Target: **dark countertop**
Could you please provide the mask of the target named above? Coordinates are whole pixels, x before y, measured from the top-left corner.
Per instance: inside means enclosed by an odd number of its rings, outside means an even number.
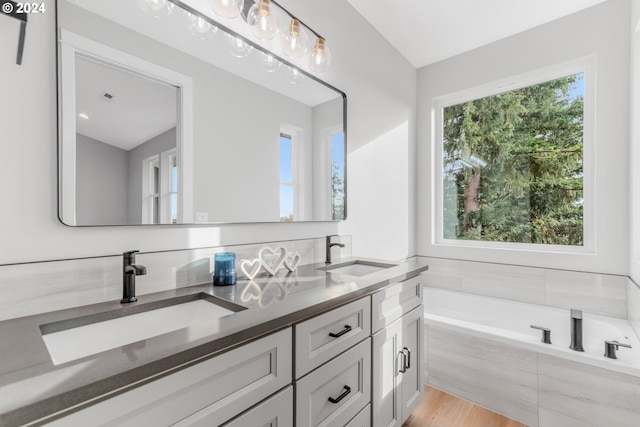
[[[427,260],[416,256],[394,266],[362,277],[349,276],[317,270],[325,264],[300,266],[294,273],[279,271],[275,277],[257,277],[253,281],[241,280],[235,285],[215,288],[210,283],[139,296],[138,302],[122,306],[118,300],[9,320],[0,323],[0,426],[16,426],[25,424],[70,408],[96,398],[107,398],[185,367],[184,365],[225,351],[370,294],[390,284],[411,278],[428,269]],[[230,316],[150,338],[55,366],[52,362],[42,337],[40,326],[57,322],[74,323],[78,317],[107,313],[106,317],[126,315],[146,310],[150,307],[168,305],[167,300],[204,293],[246,308]],[[347,262],[351,259],[334,260],[334,265]]]

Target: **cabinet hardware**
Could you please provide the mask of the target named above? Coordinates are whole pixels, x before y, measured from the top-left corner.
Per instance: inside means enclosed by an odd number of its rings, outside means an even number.
[[[411,368],[411,352],[409,348],[408,347],[404,347],[403,349],[403,353],[405,350],[407,354],[407,359],[406,357],[407,362],[405,370],[406,370]]]
[[[329,397],[328,400],[331,403],[336,404],[346,397],[351,391],[351,389],[349,386],[345,385],[344,388],[345,391],[336,398]]]
[[[349,325],[345,325],[343,330],[337,333],[329,333],[329,336],[335,338],[337,338],[347,333],[352,330],[351,326]]]
[[[398,371],[401,373],[405,373],[407,370],[407,356],[404,350],[404,349],[399,352],[399,356],[400,354],[402,358],[402,366],[400,370]]]

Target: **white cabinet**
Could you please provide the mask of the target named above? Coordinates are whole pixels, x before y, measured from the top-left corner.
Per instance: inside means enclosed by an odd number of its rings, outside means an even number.
[[[397,283],[372,295],[372,332],[374,333],[390,324],[415,308],[422,304],[422,276],[420,275],[402,282]]]
[[[78,427],[104,425],[131,426],[196,426],[200,425],[215,426],[227,421],[291,383],[292,373],[292,332],[289,328],[273,334],[188,367],[93,405],[52,422],[51,426]]]
[[[422,371],[423,309],[421,305],[373,335],[372,355],[373,363],[373,390],[372,401],[374,426],[400,426],[420,402],[424,393],[423,388]]]
[[[371,340],[368,338],[329,362],[308,374],[296,383],[296,426],[313,427],[319,426],[328,427],[343,427],[351,420],[369,403],[371,394]]]

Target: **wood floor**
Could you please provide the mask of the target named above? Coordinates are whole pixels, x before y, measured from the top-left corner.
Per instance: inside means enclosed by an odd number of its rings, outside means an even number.
[[[497,414],[479,406],[453,396],[436,389],[429,387],[425,387],[425,397],[421,403],[402,426],[405,427],[527,427],[527,426],[501,415]]]

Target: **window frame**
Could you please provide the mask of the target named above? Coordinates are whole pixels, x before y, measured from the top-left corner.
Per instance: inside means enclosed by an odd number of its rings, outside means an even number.
[[[431,245],[440,246],[486,249],[509,249],[540,252],[571,253],[595,253],[595,239],[596,233],[595,210],[595,101],[596,94],[595,56],[592,55],[547,67],[433,98],[431,111],[432,131],[431,158],[432,182]],[[584,72],[583,161],[583,246],[539,244],[533,243],[501,242],[445,239],[443,225],[444,221],[443,208],[444,204],[443,177],[443,110],[447,107],[539,84]]]

